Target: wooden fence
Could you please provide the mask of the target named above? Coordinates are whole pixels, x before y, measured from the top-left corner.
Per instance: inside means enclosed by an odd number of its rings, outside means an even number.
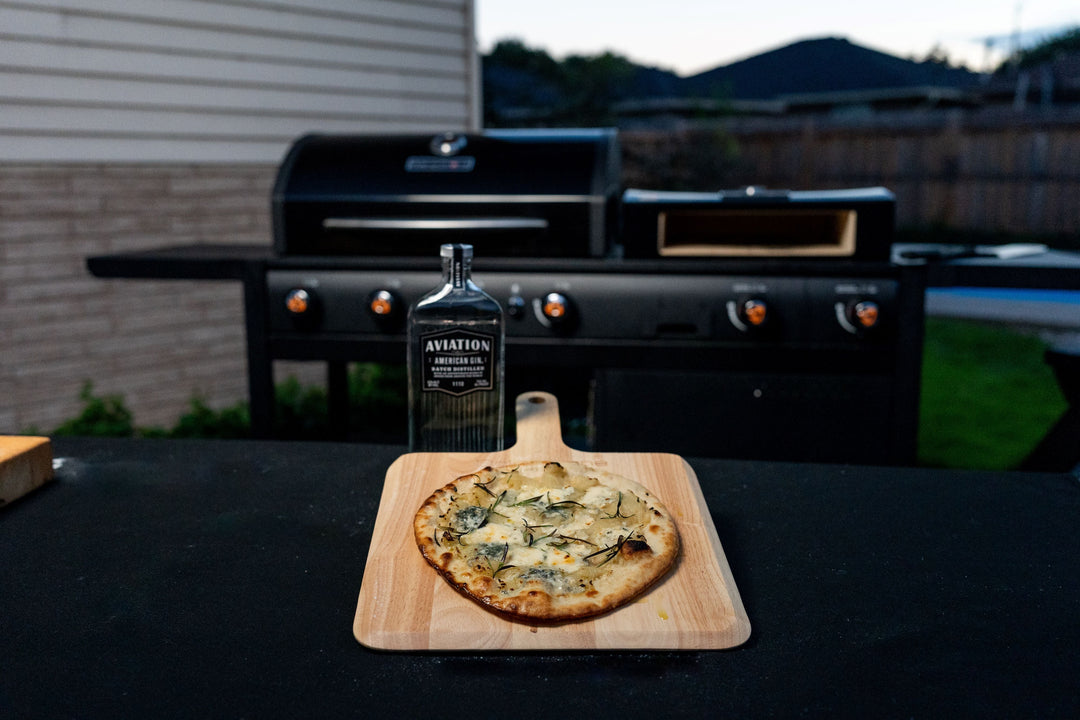
[[[708,190],[753,185],[801,190],[885,185],[897,196],[897,225],[901,228],[945,228],[963,231],[1057,237],[1065,244],[1080,244],[1080,108],[1019,113],[998,109],[870,116],[865,118],[734,118],[720,124],[688,126],[678,130],[625,131],[620,135],[625,149],[624,174],[629,187]]]

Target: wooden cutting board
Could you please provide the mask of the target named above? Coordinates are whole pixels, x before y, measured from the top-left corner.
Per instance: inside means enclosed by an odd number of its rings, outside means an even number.
[[[457,651],[595,649],[723,649],[741,645],[750,635],[750,625],[695,474],[680,456],[658,453],[591,453],[572,449],[562,442],[557,399],[548,393],[521,394],[516,400],[517,443],[507,450],[493,453],[412,453],[401,456],[388,468],[352,628],[358,641],[368,647],[385,650],[442,650]],[[413,517],[428,495],[456,478],[486,466],[497,467],[531,461],[578,461],[631,478],[651,490],[667,507],[676,520],[682,546],[676,566],[662,581],[627,605],[592,619],[550,626],[511,621],[497,615],[455,591],[423,560],[413,537]]]
[[[53,476],[51,443],[47,437],[17,436],[0,436],[0,507],[6,505],[48,482]]]

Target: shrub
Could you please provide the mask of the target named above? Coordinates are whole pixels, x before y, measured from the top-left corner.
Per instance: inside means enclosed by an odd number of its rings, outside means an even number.
[[[250,409],[246,401],[219,410],[212,409],[202,397],[191,398],[188,409],[171,429],[156,427],[138,427],[121,394],[94,395],[92,382],[86,381],[79,396],[84,406],[77,416],[62,423],[50,435],[57,436],[135,437],[158,438],[207,438],[230,439],[250,437]],[[361,363],[352,368],[349,379],[350,430],[379,439],[399,439],[404,437],[407,418],[407,392],[404,366],[391,366],[374,363]],[[294,377],[289,377],[275,387],[275,433],[278,438],[298,440],[319,440],[335,436],[329,420],[327,394],[325,388],[304,386]],[[42,434],[36,430],[27,430],[28,434]]]
[[[85,381],[79,396],[84,405],[83,409],[79,415],[66,421],[54,430],[52,436],[68,436],[85,435],[107,437],[130,437],[136,434],[132,413],[125,407],[122,396],[118,394],[108,395],[101,397],[93,395],[93,382]]]

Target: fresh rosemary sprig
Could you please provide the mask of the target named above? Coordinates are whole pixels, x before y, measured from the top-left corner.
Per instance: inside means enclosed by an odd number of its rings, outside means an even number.
[[[637,528],[626,535],[619,535],[617,541],[612,545],[607,546],[585,556],[583,559],[589,561],[594,558],[603,555],[603,559],[599,562],[595,563],[596,567],[602,565],[608,562],[618,555],[626,542],[632,538],[637,529]]]
[[[617,505],[614,513],[605,515],[605,519],[615,519],[613,518],[626,519],[632,517],[632,514],[624,515],[621,512],[621,506],[623,498],[623,493],[619,490],[618,496]]]
[[[550,492],[535,496],[514,503],[511,507],[516,507],[532,505],[537,505],[542,513],[546,514],[551,513],[557,513],[565,518],[567,509],[574,506],[584,508],[583,504],[574,500],[550,501]]]
[[[530,540],[529,545],[530,547],[537,543],[551,538],[556,536],[557,528],[546,535],[539,537],[534,540]]]
[[[582,508],[586,507],[582,503],[571,500],[563,500],[565,501],[548,502],[543,509],[543,514],[556,514],[564,519],[570,517],[575,506]]]
[[[522,521],[524,525],[523,534],[523,540],[527,546],[532,546],[536,542],[550,536],[556,532],[554,529],[551,534],[539,538],[535,538],[532,531],[536,529],[554,527],[553,525],[547,524],[531,525],[527,519],[523,519]]]
[[[492,492],[487,486],[492,484],[497,478],[497,476],[493,476],[492,478],[485,482],[480,482],[479,475],[475,475],[474,486],[485,492],[490,496],[495,497],[495,493]]]
[[[567,542],[568,545],[570,542],[579,543],[595,546],[595,543],[583,538],[579,538],[562,534],[558,534],[558,538]]]
[[[490,507],[487,508],[487,515],[489,518],[491,514],[497,515],[500,517],[506,518],[506,516],[501,513],[496,512],[495,508],[500,504],[505,497],[507,491],[503,490],[497,497]]]
[[[594,543],[586,539],[560,534],[555,537],[562,541],[553,545],[556,549],[563,550],[572,543],[580,543],[596,547]]]
[[[508,555],[509,547],[508,543],[504,543],[502,547],[502,552],[497,566],[493,566],[490,556],[484,556],[490,570],[493,578],[500,572],[515,567],[514,565],[509,565],[505,564]]]
[[[585,556],[583,559],[588,561],[597,556],[604,555],[604,559],[595,565],[602,565],[614,558],[618,553],[625,541],[625,537],[620,535],[616,543],[602,548]]]

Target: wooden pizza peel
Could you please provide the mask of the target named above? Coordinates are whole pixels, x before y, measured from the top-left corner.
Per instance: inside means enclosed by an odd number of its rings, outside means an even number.
[[[674,650],[728,649],[744,643],[750,635],[750,625],[694,470],[680,456],[663,453],[596,453],[572,449],[562,442],[558,404],[554,395],[532,391],[516,399],[517,443],[504,451],[489,453],[412,453],[401,456],[388,468],[352,627],[357,641],[368,647],[384,650],[500,651],[505,650],[669,649]],[[537,625],[505,619],[458,593],[424,561],[414,541],[413,517],[428,495],[456,478],[482,468],[550,460],[579,462],[633,479],[652,491],[673,515],[681,537],[680,559],[664,579],[628,604],[598,617],[556,625]]]

